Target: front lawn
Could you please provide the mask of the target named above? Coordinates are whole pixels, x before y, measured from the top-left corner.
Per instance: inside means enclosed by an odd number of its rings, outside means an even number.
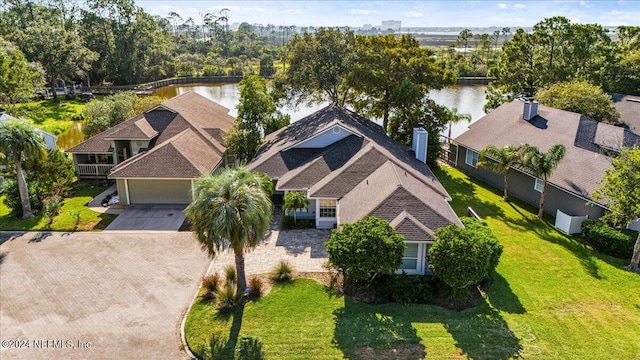
[[[504,359],[516,356],[544,359],[634,359],[640,356],[640,276],[620,269],[628,262],[595,253],[574,238],[557,232],[549,223],[536,219],[535,210],[518,202],[504,202],[499,191],[469,179],[458,170],[447,168],[435,172],[454,200],[450,204],[459,215],[466,215],[468,205],[483,217],[504,246],[504,252],[485,298],[478,307],[459,312],[451,311],[431,305],[364,305],[344,296],[336,296],[314,280],[300,279],[289,285],[276,285],[270,294],[257,302],[248,304],[229,318],[220,315],[209,305],[197,301],[188,315],[185,328],[187,341],[193,350],[198,350],[212,333],[239,344],[243,337],[259,337],[265,357],[271,359],[341,359],[368,359],[373,358],[392,359],[447,358]]]
[[[31,219],[25,220],[21,220],[16,218],[10,213],[10,209],[4,204],[4,195],[0,196],[0,230],[39,231],[45,230],[60,231],[76,231],[103,230],[109,223],[115,219],[116,215],[99,213],[89,209],[87,205],[89,201],[106,189],[106,187],[91,187],[83,183],[74,183],[75,192],[71,197],[65,198],[59,215],[55,217],[51,227],[47,226],[48,219],[40,214]],[[78,212],[81,215],[78,224],[71,214]]]

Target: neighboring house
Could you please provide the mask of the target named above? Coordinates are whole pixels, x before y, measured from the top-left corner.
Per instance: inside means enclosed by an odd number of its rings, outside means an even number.
[[[314,218],[317,228],[333,228],[341,224],[352,223],[368,215],[373,215],[389,222],[400,234],[404,235],[407,246],[401,269],[411,274],[430,273],[425,257],[437,229],[452,223],[463,226],[448,203],[449,195],[425,163],[427,134],[423,128],[414,129],[414,151],[388,137],[381,126],[350,111],[336,106],[329,106],[269,135],[248,167],[266,174],[274,180],[276,195],[291,191],[304,191],[309,199],[309,207],[297,213],[298,218]]]
[[[123,122],[81,143],[66,151],[73,154],[77,175],[81,177],[115,179],[121,204],[189,204],[192,198],[194,180],[213,171],[226,161],[226,148],[223,144],[223,135],[233,127],[234,118],[228,115],[228,109],[202,96],[192,92],[188,92],[165,101],[156,107]]]
[[[640,135],[640,96],[625,95],[617,94],[612,94],[612,98],[615,107],[620,114],[620,121],[622,122],[633,132]]]
[[[57,149],[57,138],[56,136],[36,127],[36,129],[42,137],[45,145],[48,149]],[[5,113],[4,111],[0,111],[0,124],[10,119],[21,120],[10,115]]]
[[[536,146],[542,151],[546,151],[555,144],[563,144],[566,148],[566,154],[550,178],[545,204],[545,212],[555,216],[557,210],[572,216],[587,216],[597,218],[603,215],[607,205],[592,198],[593,191],[602,185],[597,183],[603,178],[606,169],[610,168],[612,158],[621,146],[631,147],[640,144],[640,136],[625,128],[600,123],[576,113],[540,106],[535,102],[526,102],[515,100],[499,107],[469,126],[468,130],[454,140],[459,146],[451,148],[455,158],[455,167],[502,190],[504,176],[476,167],[479,153],[487,144],[502,147],[506,145],[518,146],[525,143]],[[534,206],[538,206],[542,187],[542,180],[534,177],[519,169],[511,169],[509,176],[509,193],[514,196]],[[635,114],[640,113],[640,103],[633,103],[636,107]]]

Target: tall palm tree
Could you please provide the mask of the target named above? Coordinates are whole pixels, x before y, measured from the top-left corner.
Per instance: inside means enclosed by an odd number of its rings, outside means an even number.
[[[28,219],[34,217],[31,207],[29,193],[22,166],[23,161],[32,158],[38,157],[42,155],[44,147],[42,138],[33,125],[29,122],[10,119],[0,125],[0,153],[4,154],[8,162],[12,163],[15,169],[22,207],[22,219]]]
[[[470,122],[472,119],[470,114],[465,113],[459,114],[456,107],[450,109],[446,108],[448,119],[448,140],[447,138],[448,143],[451,143],[452,129],[452,125],[455,124],[460,123],[464,121]]]
[[[560,144],[553,145],[547,152],[541,152],[537,147],[524,144],[522,148],[523,150],[523,166],[535,176],[542,179],[543,183],[543,188],[541,194],[538,217],[542,219],[546,194],[548,179],[559,164],[566,152],[566,148]]]
[[[196,181],[194,200],[185,210],[186,215],[202,247],[208,251],[210,258],[214,257],[224,249],[227,244],[234,252],[237,277],[237,295],[243,294],[246,286],[244,251],[256,247],[269,227],[271,216],[271,202],[264,189],[262,178],[259,174],[253,173],[244,168],[224,168],[213,175],[202,178]]]
[[[503,197],[504,201],[508,201],[508,178],[509,170],[513,167],[521,164],[521,158],[520,147],[516,147],[509,145],[505,146],[502,148],[498,148],[493,145],[488,145],[480,152],[479,157],[478,166],[488,169],[494,172],[502,174],[504,178],[504,185],[503,183],[504,192]]]

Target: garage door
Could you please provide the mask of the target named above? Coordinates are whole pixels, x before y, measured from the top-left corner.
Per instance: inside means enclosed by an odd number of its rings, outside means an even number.
[[[131,204],[187,204],[191,202],[191,180],[142,180],[128,179],[128,183],[129,195]]]

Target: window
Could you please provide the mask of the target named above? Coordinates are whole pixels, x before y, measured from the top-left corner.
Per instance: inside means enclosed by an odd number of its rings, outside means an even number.
[[[326,199],[324,200],[319,200],[319,217],[324,218],[336,218],[336,200],[332,199]]]
[[[406,249],[403,255],[402,262],[400,269],[402,270],[410,270],[417,271],[418,269],[419,247],[419,243],[406,243]]]
[[[466,164],[471,166],[476,167],[478,160],[479,153],[475,151],[468,149],[467,149],[466,153],[466,157],[465,162]]]
[[[543,180],[537,178],[535,179],[534,190],[535,190],[542,193],[544,184]]]

